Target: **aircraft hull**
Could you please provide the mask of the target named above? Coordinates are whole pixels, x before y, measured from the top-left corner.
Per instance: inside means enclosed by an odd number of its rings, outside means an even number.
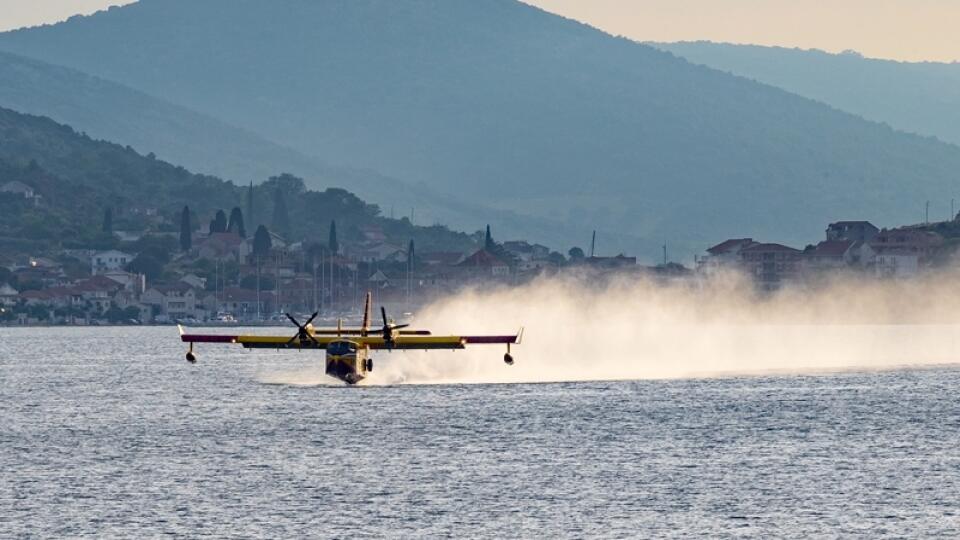
[[[326,355],[326,362],[325,371],[327,375],[334,377],[350,385],[354,385],[365,379],[371,364],[365,348],[354,347],[351,351],[344,354],[332,354],[328,351]]]

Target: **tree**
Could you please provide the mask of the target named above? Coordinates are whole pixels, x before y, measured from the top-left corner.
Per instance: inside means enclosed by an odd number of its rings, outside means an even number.
[[[566,262],[566,258],[560,253],[555,251],[549,254],[547,260],[553,264],[559,267],[563,266]]]
[[[279,185],[275,191],[274,200],[274,208],[271,228],[285,239],[289,240],[290,231],[288,210],[286,204],[283,192]]]
[[[408,264],[411,270],[415,267],[415,244],[413,238],[409,241],[407,253]]]
[[[242,238],[246,238],[246,233],[242,211],[239,207],[234,207],[231,212],[227,229],[228,232],[235,232]]]
[[[493,249],[494,245],[494,242],[492,238],[490,225],[488,224],[486,227],[485,239],[484,244],[484,248],[489,251]]]
[[[255,228],[257,224],[256,218],[254,212],[254,191],[253,182],[251,181],[248,188],[246,198],[246,211],[247,223],[251,228]]]
[[[584,259],[585,255],[584,251],[578,247],[573,247],[567,252],[571,260],[575,260]]]
[[[337,237],[336,225],[335,220],[332,219],[329,233],[328,246],[330,250],[334,255],[338,254],[339,250],[339,245]]]
[[[218,210],[216,214],[214,219],[210,222],[209,231],[210,234],[218,233],[222,233],[227,231],[227,218],[225,212],[222,210]]]
[[[159,261],[164,265],[171,261],[173,255],[176,251],[178,247],[178,240],[169,236],[151,236],[145,236],[130,245],[133,251],[141,255],[149,255]]]
[[[264,257],[268,255],[272,247],[272,242],[269,231],[264,225],[260,225],[255,232],[253,244],[253,254],[257,257]]]
[[[190,250],[192,247],[192,231],[190,211],[188,206],[184,206],[181,214],[180,233],[180,244],[181,250],[185,252]]]
[[[107,207],[104,213],[103,220],[102,228],[102,232],[107,233],[113,233],[113,222],[112,207]]]
[[[157,256],[147,253],[140,253],[134,260],[127,265],[126,271],[137,274],[144,274],[149,282],[157,281],[163,275],[164,267],[163,261]]]

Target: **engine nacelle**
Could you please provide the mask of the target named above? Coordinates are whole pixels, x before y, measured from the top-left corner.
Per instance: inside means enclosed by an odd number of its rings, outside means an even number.
[[[197,360],[196,356],[192,351],[188,351],[185,356],[186,360],[191,364],[195,364]]]
[[[504,362],[508,365],[512,365],[514,364],[514,360],[513,356],[509,353],[506,353],[503,358]]]

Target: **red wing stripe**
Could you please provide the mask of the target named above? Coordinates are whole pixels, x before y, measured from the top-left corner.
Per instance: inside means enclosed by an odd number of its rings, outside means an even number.
[[[183,342],[200,343],[235,343],[239,336],[221,335],[195,335],[185,334],[181,336]]]
[[[517,343],[517,336],[512,335],[508,336],[461,336],[465,343],[470,344],[482,344],[513,343]]]

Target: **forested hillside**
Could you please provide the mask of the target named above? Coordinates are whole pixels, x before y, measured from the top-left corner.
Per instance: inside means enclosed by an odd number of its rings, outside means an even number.
[[[693,64],[655,48],[618,38],[512,0],[330,0],[325,2],[237,0],[143,0],[128,6],[50,26],[0,34],[0,49],[75,68],[155,95],[335,165],[379,171],[463,203],[486,205],[581,230],[596,228],[621,235],[628,250],[653,259],[664,242],[689,255],[726,236],[759,236],[802,244],[820,237],[825,224],[839,219],[869,219],[881,225],[916,221],[925,201],[949,200],[960,168],[960,148],[900,132],[779,89]]]
[[[0,194],[0,235],[8,246],[43,248],[85,245],[107,240],[102,235],[104,214],[110,208],[114,230],[143,230],[150,222],[169,231],[178,231],[180,210],[188,204],[195,216],[194,225],[202,228],[218,209],[244,208],[248,187],[231,183],[212,176],[194,174],[183,168],[149,156],[143,156],[131,148],[93,139],[46,118],[22,114],[0,107],[0,186],[16,180],[32,187],[41,198],[35,203],[15,194]],[[348,191],[338,188],[316,191],[306,189],[301,179],[287,174],[280,174],[254,187],[255,215],[246,219],[250,230],[261,222],[271,227],[274,202],[278,196],[284,199],[290,230],[281,231],[288,241],[325,240],[331,220],[337,220],[341,237],[348,240],[359,236],[358,226],[380,224],[390,240],[403,247],[412,237],[425,249],[460,249],[473,244],[466,234],[452,232],[444,227],[413,227],[409,221],[381,217],[379,207],[364,202]]]
[[[535,237],[545,242],[559,244],[565,241],[567,231],[555,222],[528,218],[514,213],[493,210],[476,203],[442,195],[422,185],[414,185],[368,169],[361,170],[332,166],[249,132],[125,86],[75,70],[0,51],[0,106],[18,111],[52,118],[92,137],[131,146],[141,154],[151,154],[194,171],[242,183],[253,181],[258,184],[279,170],[287,171],[303,178],[307,186],[313,189],[340,187],[362,196],[367,201],[380,202],[387,212],[392,207],[398,215],[408,215],[413,211],[420,224],[444,223],[455,228],[474,230],[492,220],[521,237]],[[581,237],[586,237],[588,232],[581,230]]]

